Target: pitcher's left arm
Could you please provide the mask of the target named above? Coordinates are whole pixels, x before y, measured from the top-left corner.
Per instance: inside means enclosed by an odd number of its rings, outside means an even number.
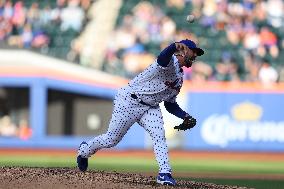
[[[171,102],[165,101],[164,104],[165,107],[168,112],[184,120],[183,121],[180,125],[174,127],[174,129],[183,130],[185,130],[193,128],[196,124],[196,119],[191,116],[183,110],[180,107],[177,103],[178,102]]]

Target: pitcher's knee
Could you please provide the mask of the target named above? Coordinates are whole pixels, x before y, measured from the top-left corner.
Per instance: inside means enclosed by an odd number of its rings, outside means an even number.
[[[117,145],[119,141],[114,140],[110,140],[108,141],[107,142],[107,146],[105,147],[109,148],[113,147]]]
[[[110,148],[115,146],[120,142],[121,138],[119,137],[115,137],[107,135],[106,136],[104,139],[104,142],[106,146],[106,148]]]

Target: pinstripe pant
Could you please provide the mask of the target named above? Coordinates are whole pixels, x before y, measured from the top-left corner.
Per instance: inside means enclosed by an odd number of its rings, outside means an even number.
[[[159,173],[171,173],[171,168],[169,164],[168,150],[166,142],[163,118],[160,107],[152,107],[141,104],[135,99],[131,98],[129,93],[125,89],[119,91],[115,98],[114,103],[114,108],[111,120],[109,126],[108,131],[104,134],[98,136],[86,143],[89,145],[82,145],[78,151],[78,155],[88,158],[99,150],[103,148],[109,148],[114,146],[118,144],[129,129],[132,125],[136,122],[146,130],[150,135],[152,139],[155,156],[159,166]]]

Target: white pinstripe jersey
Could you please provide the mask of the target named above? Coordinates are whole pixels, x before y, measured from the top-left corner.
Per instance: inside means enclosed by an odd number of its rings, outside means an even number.
[[[179,67],[178,59],[173,55],[171,60],[167,67],[163,67],[159,65],[156,61],[147,68],[133,79],[129,84],[130,92],[135,94],[144,102],[153,106],[157,105],[163,101],[176,102],[176,97],[180,91],[183,83],[183,76],[184,74],[182,68]]]

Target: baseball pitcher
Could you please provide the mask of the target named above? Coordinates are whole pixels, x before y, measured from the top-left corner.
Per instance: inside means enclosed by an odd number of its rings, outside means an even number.
[[[197,47],[193,41],[187,39],[173,43],[164,49],[158,56],[155,62],[137,76],[125,87],[121,88],[115,96],[113,113],[110,122],[108,130],[106,133],[96,137],[90,141],[81,143],[78,152],[77,160],[78,168],[82,171],[86,171],[88,166],[88,158],[102,148],[109,148],[118,144],[132,125],[136,122],[146,130],[150,135],[152,139],[155,156],[159,166],[159,173],[157,177],[157,183],[165,185],[176,185],[176,181],[171,177],[171,167],[169,163],[168,150],[166,142],[163,119],[159,103],[163,102],[167,111],[183,120],[181,125],[174,127],[174,129],[185,130],[192,128],[196,125],[196,120],[178,106],[176,98],[180,91],[183,81],[183,66],[187,67],[191,67],[196,57],[204,54],[203,50]]]

